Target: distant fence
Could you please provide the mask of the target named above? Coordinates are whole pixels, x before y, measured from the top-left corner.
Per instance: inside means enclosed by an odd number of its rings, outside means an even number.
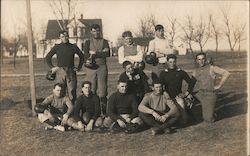
[[[1,74],[1,77],[27,77],[31,74]],[[247,72],[247,69],[226,69],[230,72]],[[108,72],[109,75],[116,75],[122,73],[120,72]],[[44,76],[47,74],[45,73],[35,73],[35,76]],[[84,72],[78,72],[77,75],[82,76],[86,75],[86,73]],[[151,71],[147,70],[143,71],[146,73],[151,73]],[[190,73],[193,71],[191,70],[185,70],[186,72]]]

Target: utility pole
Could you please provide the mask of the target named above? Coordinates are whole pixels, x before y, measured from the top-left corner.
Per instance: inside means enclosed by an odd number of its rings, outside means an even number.
[[[29,59],[29,66],[30,82],[31,99],[32,105],[32,115],[35,116],[36,116],[36,113],[34,109],[36,104],[36,99],[35,84],[34,75],[34,71],[33,66],[34,68],[33,61],[33,55],[32,38],[32,28],[31,11],[30,0],[26,0],[26,4],[27,20],[27,29],[28,43]]]

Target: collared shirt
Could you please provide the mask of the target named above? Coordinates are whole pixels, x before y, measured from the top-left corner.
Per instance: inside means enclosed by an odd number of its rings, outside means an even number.
[[[175,98],[178,94],[182,93],[182,84],[183,80],[187,82],[188,84],[188,92],[191,93],[193,89],[195,82],[191,79],[187,73],[179,68],[174,68],[176,69],[166,69],[160,73],[160,79],[164,85],[165,90],[167,91],[171,98]]]

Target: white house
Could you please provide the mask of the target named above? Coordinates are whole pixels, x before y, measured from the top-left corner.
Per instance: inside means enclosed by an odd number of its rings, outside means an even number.
[[[82,48],[82,44],[86,39],[90,38],[90,28],[92,24],[98,24],[102,28],[102,20],[100,19],[83,19],[83,18],[82,14],[80,19],[64,20],[64,21],[67,25],[67,30],[69,33],[69,39],[71,43],[75,43],[81,50]],[[47,31],[46,29],[45,39],[43,40],[39,40],[37,43],[37,50],[36,48],[37,54],[35,55],[39,58],[44,58],[46,55],[50,50],[56,43],[60,43],[59,34],[58,34],[61,29],[58,23],[59,22],[62,26],[63,22],[62,20],[48,20]],[[101,29],[101,32],[102,34],[102,30]]]

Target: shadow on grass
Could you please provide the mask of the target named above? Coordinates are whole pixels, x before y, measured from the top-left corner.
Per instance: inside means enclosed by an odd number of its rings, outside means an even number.
[[[30,110],[32,109],[32,104],[31,100],[26,100],[25,102]],[[36,100],[36,104],[42,103],[44,100],[44,98],[37,98]]]
[[[10,109],[16,105],[18,103],[13,100],[9,98],[3,98],[2,100],[1,98],[0,105],[0,110],[6,110]]]
[[[226,93],[222,93],[218,94],[218,97],[216,106],[217,119],[220,120],[225,119],[223,118],[228,118],[239,115],[244,114],[247,112],[247,93],[240,93],[232,92],[228,92]]]
[[[31,100],[18,101],[14,101],[13,99],[8,98],[4,98],[0,100],[0,110],[7,110],[11,109],[15,106],[19,104],[25,103],[25,107],[27,106],[30,110],[32,109],[32,105]],[[42,103],[44,99],[45,98],[37,98],[36,101],[36,103]]]
[[[247,93],[238,93],[230,91],[228,92],[222,92],[224,93],[219,92],[217,95],[217,99],[215,111],[217,116],[216,117],[216,121],[222,120],[226,118],[230,118],[238,115],[245,114],[247,111],[247,103],[246,99],[247,97]],[[188,111],[189,117],[189,124],[188,122],[187,126],[190,126],[198,124],[202,122],[203,121],[202,116],[202,111],[200,103],[197,100],[195,104],[195,106],[191,109],[193,110]]]

